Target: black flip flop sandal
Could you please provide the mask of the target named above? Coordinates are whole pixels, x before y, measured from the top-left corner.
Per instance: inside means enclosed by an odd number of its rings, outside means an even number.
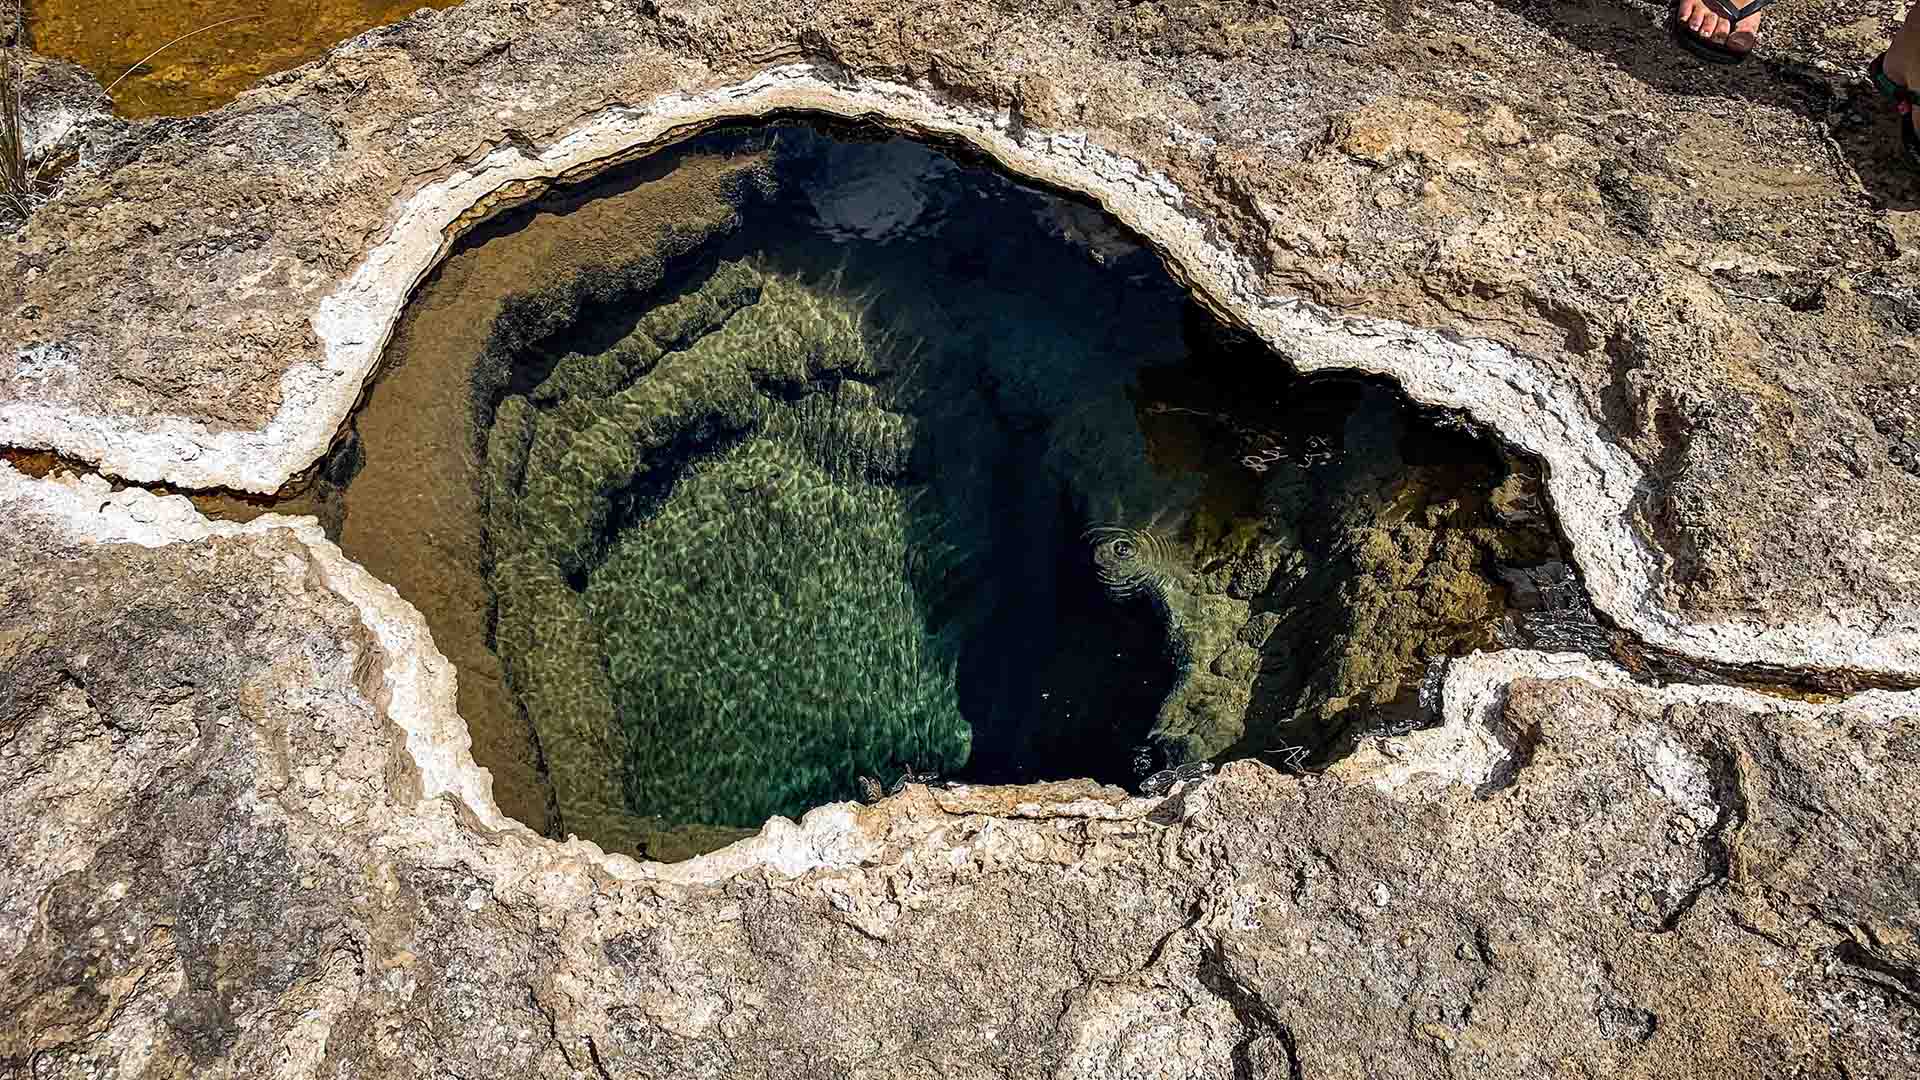
[[[1916,112],[1920,110],[1920,91],[1896,83],[1884,72],[1884,54],[1872,62],[1868,70],[1869,76],[1880,93],[1891,102],[1902,117],[1902,138],[1905,157],[1911,165],[1920,169],[1920,130],[1916,130]]]
[[[1670,12],[1669,26],[1675,40],[1684,49],[1698,57],[1712,63],[1730,66],[1745,62],[1753,50],[1735,50],[1700,36],[1678,17],[1682,0],[1674,0]],[[1705,4],[1735,27],[1768,5],[1772,0],[1757,0],[1744,6],[1737,6],[1730,0],[1702,0]]]

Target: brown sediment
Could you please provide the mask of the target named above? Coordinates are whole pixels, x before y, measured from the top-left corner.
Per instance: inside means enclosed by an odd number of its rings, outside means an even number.
[[[189,489],[154,483],[131,483],[122,478],[100,473],[116,491],[135,486],[160,496],[179,495],[188,498],[199,512],[212,519],[243,523],[267,514],[317,517],[330,536],[337,536],[339,489],[320,480],[311,470],[271,494],[257,494],[221,488]],[[82,476],[99,473],[95,465],[47,451],[0,446],[0,461],[26,476],[38,479],[61,473]]]
[[[30,0],[26,7],[28,37],[36,52],[76,62],[106,85],[117,83],[112,92],[116,110],[129,117],[195,114],[223,105],[266,75],[294,68],[325,53],[332,45],[375,27],[400,20],[422,8],[448,8],[457,0],[195,0]]]
[[[0,460],[24,475],[37,479],[46,477],[63,464],[59,456],[51,452],[10,448],[0,448]]]
[[[552,792],[532,730],[507,684],[491,643],[493,599],[485,574],[487,554],[476,423],[476,381],[496,320],[509,300],[566,289],[583,276],[650,259],[671,235],[704,234],[731,225],[735,209],[727,193],[761,161],[758,157],[687,156],[669,171],[649,171],[623,190],[572,204],[562,196],[509,226],[491,228],[449,256],[410,302],[384,357],[382,371],[352,423],[354,436],[370,449],[346,494],[339,542],[346,553],[422,611],[438,647],[458,670],[458,709],[472,733],[474,759],[493,773],[495,798],[504,812],[541,832],[565,828],[552,811]]]
[[[272,495],[258,495],[221,489],[202,491],[176,491],[163,485],[140,485],[159,494],[181,494],[187,497],[203,515],[219,520],[244,523],[267,514],[308,515],[318,518],[330,537],[337,536],[339,529],[339,491],[307,481],[295,484]]]

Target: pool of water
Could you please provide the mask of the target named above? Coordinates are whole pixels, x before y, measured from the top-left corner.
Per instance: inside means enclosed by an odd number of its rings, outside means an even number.
[[[28,41],[35,51],[77,63],[113,89],[114,107],[126,116],[190,115],[223,105],[264,76],[305,64],[340,42],[377,26],[397,21],[422,8],[449,8],[459,0],[81,0],[27,0],[25,7]]]
[[[1422,723],[1419,688],[1443,658],[1487,643],[1566,574],[1531,470],[1452,417],[1417,408],[1385,382],[1295,375],[1282,358],[1199,308],[1131,236],[1095,208],[1016,183],[975,161],[877,132],[791,121],[721,130],[490,223],[465,240],[413,297],[367,401],[303,498],[349,553],[419,606],[460,674],[460,705],[504,809],[539,828],[669,860],[712,848],[784,815],[926,774],[982,783],[1087,777],[1131,787],[1166,766],[1251,755],[1311,768],[1368,734]]]

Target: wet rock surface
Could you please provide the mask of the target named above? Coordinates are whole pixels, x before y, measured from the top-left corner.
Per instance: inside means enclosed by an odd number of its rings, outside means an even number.
[[[1765,1071],[1902,1077],[1920,1067],[1913,896],[1920,823],[1903,788],[1920,752],[1920,701],[1906,693],[1811,705],[1722,688],[1645,689],[1585,660],[1521,652],[1455,662],[1444,728],[1370,744],[1328,775],[1297,777],[1248,761],[1153,800],[1083,784],[954,790],[913,786],[873,807],[830,806],[737,849],[672,868],[606,859],[588,845],[547,842],[500,816],[470,774],[444,675],[398,648],[419,618],[306,525],[208,525],[175,499],[0,473],[0,845],[0,1071],[9,1075],[966,1076],[1211,1077],[1535,1075],[1575,1060],[1595,1075],[1682,1077]]]

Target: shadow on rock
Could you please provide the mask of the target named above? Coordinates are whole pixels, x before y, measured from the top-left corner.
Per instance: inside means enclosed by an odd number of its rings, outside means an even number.
[[[1711,114],[1754,104],[1804,115],[1825,131],[1832,147],[1847,161],[1878,210],[1920,209],[1920,177],[1902,158],[1898,117],[1879,97],[1864,73],[1865,64],[1835,58],[1836,72],[1807,62],[1805,50],[1821,48],[1820,42],[1800,39],[1794,25],[1763,32],[1758,54],[1739,67],[1719,67],[1694,58],[1672,41],[1665,5],[1625,0],[1603,0],[1597,3],[1560,3],[1549,0],[1497,0],[1499,6],[1529,21],[1565,43],[1596,57],[1596,68],[1615,67],[1660,93],[1702,99],[1696,108]],[[1727,204],[1721,212],[1739,213],[1739,204]],[[1768,9],[1776,21],[1784,5]]]

